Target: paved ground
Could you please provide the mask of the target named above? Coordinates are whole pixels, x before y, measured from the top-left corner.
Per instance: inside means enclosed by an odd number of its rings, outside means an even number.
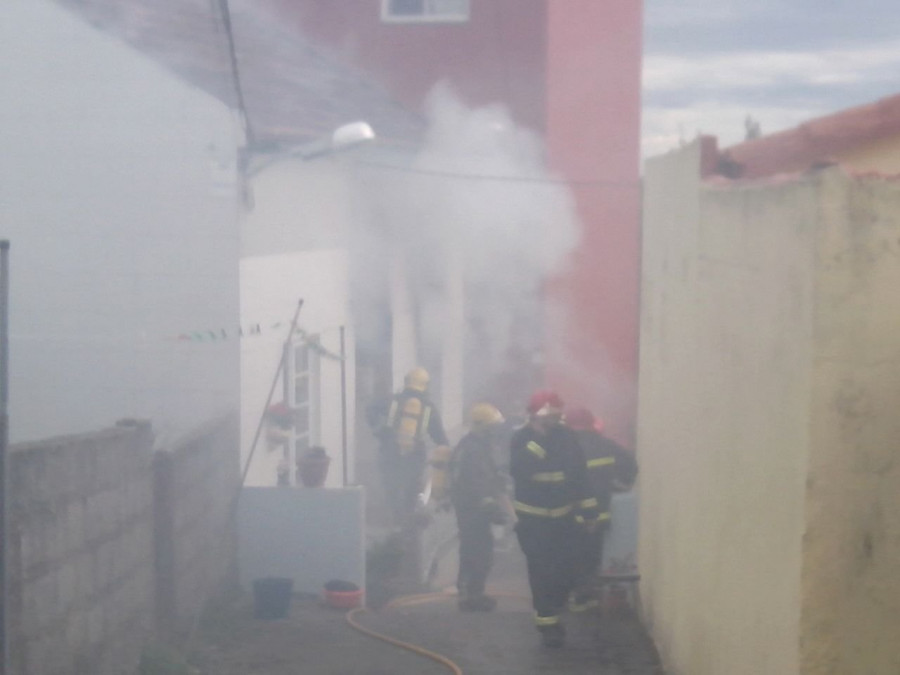
[[[452,597],[363,613],[358,620],[367,627],[442,654],[457,663],[466,675],[522,675],[564,673],[571,675],[661,675],[652,649],[632,613],[613,615],[597,613],[567,616],[568,645],[555,651],[541,647],[533,625],[521,554],[513,545],[505,553],[500,551],[491,586],[501,599],[496,611],[489,614],[460,613]],[[315,598],[295,598],[289,619],[266,622],[255,621],[247,603],[216,614],[205,624],[196,657],[202,673],[212,675],[429,675],[450,672],[444,666],[356,632],[346,622],[343,612],[322,607]],[[454,568],[449,564],[438,577],[442,580],[452,579]]]

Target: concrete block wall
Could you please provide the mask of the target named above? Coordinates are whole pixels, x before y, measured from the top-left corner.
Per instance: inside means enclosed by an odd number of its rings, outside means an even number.
[[[153,520],[150,472],[153,437],[149,423],[134,423],[92,434],[54,438],[47,441],[13,446],[10,456],[10,659],[11,671],[20,675],[121,674],[123,664],[134,664],[152,628],[153,586]]]
[[[145,644],[166,638],[187,625],[223,584],[236,577],[236,537],[233,519],[228,525],[239,476],[238,417],[234,415],[211,421],[168,451],[154,451],[154,435],[149,421],[122,421],[113,429],[12,446],[9,463],[10,505],[9,568],[10,672],[19,675],[120,675],[134,672]]]
[[[203,603],[228,583],[237,583],[236,555],[237,551],[236,522],[233,511],[240,476],[239,455],[239,421],[236,415],[213,421],[171,449],[159,451],[155,459],[157,470],[157,515],[158,557],[157,587],[160,604],[156,617],[161,632],[187,627]]]

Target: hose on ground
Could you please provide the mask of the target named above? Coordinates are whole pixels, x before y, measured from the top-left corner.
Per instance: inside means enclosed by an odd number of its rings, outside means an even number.
[[[367,628],[355,620],[357,616],[367,611],[365,608],[356,608],[347,613],[346,620],[354,629],[368,636],[429,659],[445,667],[455,675],[463,675],[463,672],[457,664],[447,657],[414,644],[400,640]]]
[[[461,668],[453,661],[447,657],[417,645],[397,639],[370,629],[359,623],[356,618],[367,611],[366,608],[356,608],[347,613],[345,618],[349,625],[356,630],[368,636],[429,659],[436,662],[450,670],[455,675],[463,675]],[[415,595],[403,596],[390,601],[385,607],[391,609],[414,606],[440,600],[448,600],[456,598],[455,594],[438,592]],[[528,599],[521,595],[499,593],[492,596],[518,599]]]

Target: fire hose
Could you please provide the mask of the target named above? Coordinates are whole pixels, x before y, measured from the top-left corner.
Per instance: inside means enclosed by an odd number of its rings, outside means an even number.
[[[399,648],[432,660],[445,667],[455,675],[464,675],[459,665],[447,657],[425,648],[375,631],[364,626],[356,618],[368,612],[367,608],[361,607],[352,610],[346,614],[346,621],[354,629],[363,634]],[[439,592],[405,596],[394,599],[386,605],[386,609],[395,609],[403,607],[410,607],[437,601],[452,599],[457,597],[453,594]],[[519,599],[527,599],[520,595],[491,593],[492,597],[503,597]]]
[[[434,661],[446,668],[455,675],[463,675],[462,669],[452,660],[442,655],[417,645],[375,631],[364,626],[357,621],[356,617],[368,611],[364,608],[356,608],[347,613],[346,620],[350,626],[359,632],[370,637]],[[421,598],[423,596],[407,596],[407,598],[400,598],[399,601]],[[448,597],[443,594],[431,594],[436,597]],[[399,606],[390,602],[389,606]]]

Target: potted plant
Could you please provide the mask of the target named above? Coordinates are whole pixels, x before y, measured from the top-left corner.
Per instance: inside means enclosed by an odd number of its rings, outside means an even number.
[[[331,461],[324,447],[318,446],[312,446],[297,458],[297,470],[298,480],[306,487],[321,487],[325,482],[329,466]]]

